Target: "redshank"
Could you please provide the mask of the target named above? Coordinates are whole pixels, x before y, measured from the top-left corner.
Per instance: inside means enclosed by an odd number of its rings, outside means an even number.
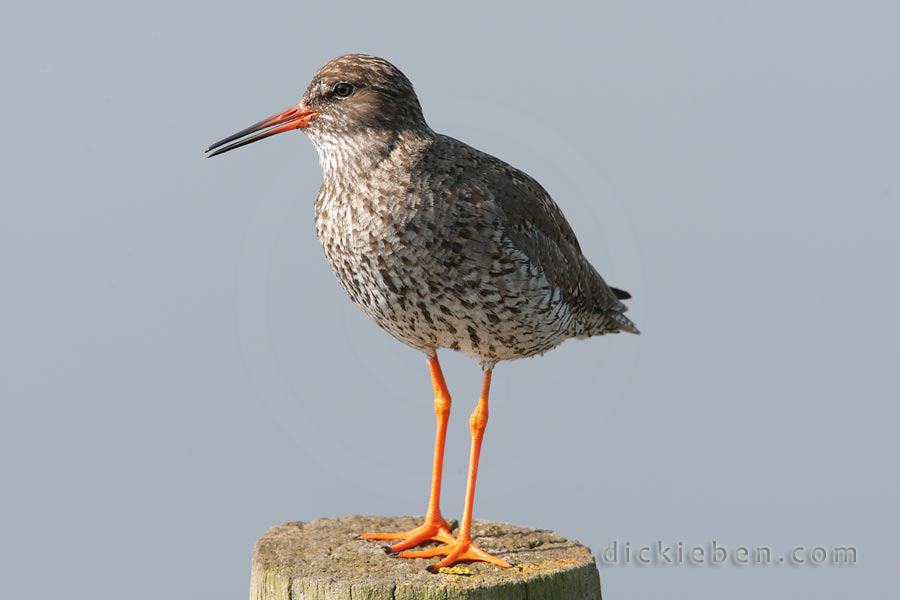
[[[461,561],[484,561],[506,568],[511,564],[478,548],[472,541],[471,522],[480,451],[488,416],[488,398],[492,372],[498,362],[543,354],[567,339],[639,331],[625,315],[628,293],[608,286],[582,253],[576,236],[556,204],[536,180],[502,161],[428,127],[411,82],[392,63],[374,56],[355,54],[332,59],[317,72],[297,105],[209,146],[210,157],[282,132],[303,128],[316,147],[323,171],[323,183],[315,204],[315,225],[326,256],[343,288],[363,312],[394,337],[426,355],[434,390],[434,405],[437,421],[430,497],[424,523],[411,531],[361,534],[364,539],[401,540],[388,549],[402,557],[444,557],[428,569],[433,570]],[[478,361],[484,373],[481,396],[470,418],[471,447],[463,516],[456,537],[439,509],[445,436],[452,401],[436,353],[441,347],[456,350]],[[428,540],[442,544],[419,551],[407,550]]]

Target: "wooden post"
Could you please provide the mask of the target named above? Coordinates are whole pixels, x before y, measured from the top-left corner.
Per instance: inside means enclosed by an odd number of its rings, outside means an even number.
[[[420,524],[422,518],[402,517],[395,518],[354,516],[339,518],[324,518],[309,522],[292,522],[271,528],[257,541],[252,560],[250,600],[601,600],[599,572],[589,549],[575,541],[567,540],[550,531],[531,529],[508,524],[479,521],[473,522],[473,536],[479,547],[516,565],[509,570],[482,563],[459,563],[437,575],[424,570],[438,559],[404,559],[386,555],[384,542],[355,539],[360,532],[408,530]]]

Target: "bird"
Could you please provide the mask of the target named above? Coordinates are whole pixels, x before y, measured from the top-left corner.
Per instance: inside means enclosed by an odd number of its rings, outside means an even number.
[[[570,338],[585,338],[621,332],[640,333],[625,313],[630,293],[608,285],[584,255],[573,229],[547,191],[533,177],[493,156],[429,128],[411,81],[392,63],[370,54],[349,54],[332,59],[316,72],[297,105],[212,144],[206,151],[209,158],[280,133],[298,129],[306,133],[316,149],[324,177],[313,208],[317,236],[340,285],[363,312],[394,338],[425,355],[433,386],[436,427],[430,494],[423,523],[410,531],[361,533],[360,539],[396,541],[386,551],[403,558],[441,558],[427,569],[433,572],[461,561],[481,561],[506,568],[510,563],[479,548],[472,540],[473,505],[482,442],[489,414],[488,407],[492,374],[498,362],[542,355]],[[440,509],[445,438],[452,401],[438,358],[438,349],[450,349],[476,360],[482,369],[481,394],[469,419],[471,444],[463,513],[456,536]],[[426,542],[440,543],[421,550],[410,549]]]

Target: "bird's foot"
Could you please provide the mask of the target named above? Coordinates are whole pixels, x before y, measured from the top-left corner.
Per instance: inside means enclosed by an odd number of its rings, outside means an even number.
[[[471,539],[465,540],[453,539],[452,543],[419,551],[401,551],[398,556],[404,558],[429,558],[439,556],[446,556],[441,560],[427,568],[430,572],[437,573],[440,568],[447,567],[461,561],[481,561],[493,564],[499,567],[508,568],[513,567],[509,563],[486,552],[475,546]]]
[[[404,540],[393,545],[387,551],[391,553],[397,553],[428,541],[436,541],[446,544],[453,543],[455,539],[451,534],[451,527],[441,516],[433,519],[428,519],[420,526],[408,531],[387,533],[368,532],[360,535],[359,539],[386,540]]]

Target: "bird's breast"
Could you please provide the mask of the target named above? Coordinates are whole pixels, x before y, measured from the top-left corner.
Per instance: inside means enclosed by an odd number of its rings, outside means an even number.
[[[362,186],[352,191],[323,190],[316,202],[316,230],[326,256],[339,280],[354,301],[373,317],[372,311],[389,303],[391,290],[396,289],[413,276],[409,271],[411,247],[413,242],[406,233],[404,219],[399,216],[410,212],[397,210],[395,204],[375,191]]]
[[[385,201],[383,196],[368,186],[360,186],[352,191],[345,191],[339,188],[334,190],[323,190],[316,202],[315,218],[317,235],[327,253],[332,252],[335,258],[349,258],[382,253],[397,243],[400,225],[390,203]]]

